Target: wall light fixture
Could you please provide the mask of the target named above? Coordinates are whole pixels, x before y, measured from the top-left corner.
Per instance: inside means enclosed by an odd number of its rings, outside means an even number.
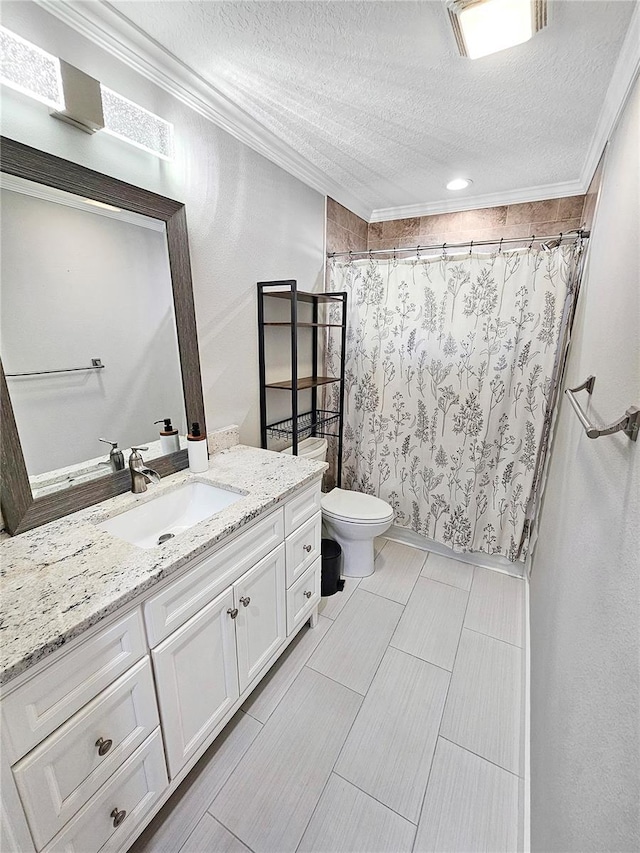
[[[65,104],[63,92],[59,59],[3,27],[0,27],[0,82],[13,89],[58,110],[64,109]]]
[[[82,71],[52,55],[3,27],[0,27],[0,82],[49,106],[51,115],[89,134],[103,131],[162,159],[169,160],[173,159],[173,125],[155,114],[108,88]]]

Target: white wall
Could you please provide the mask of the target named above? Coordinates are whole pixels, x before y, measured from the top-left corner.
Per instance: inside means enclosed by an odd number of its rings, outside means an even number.
[[[209,431],[232,422],[239,424],[241,442],[259,444],[259,415],[256,304],[256,281],[295,278],[302,289],[321,289],[323,272],[324,197],[277,167],[109,55],[31,2],[4,2],[2,24],[95,77],[109,87],[175,124],[176,160],[167,163],[102,133],[91,137],[48,116],[48,109],[11,91],[3,92],[2,129],[6,136],[186,203],[207,423]]]
[[[612,852],[640,850],[640,474],[640,441],[633,443],[623,434],[591,440],[586,437],[567,400],[563,399],[559,415],[531,580],[531,845],[533,851],[605,851]],[[577,385],[593,372],[596,382],[589,413],[593,419],[604,424],[623,414],[630,405],[640,406],[640,350],[638,332],[640,317],[640,82],[636,87],[610,144],[590,249],[590,255],[571,347],[566,386]],[[584,406],[588,398],[584,391],[578,396]]]
[[[166,237],[163,223],[161,231],[13,191],[1,190],[2,218],[1,305],[3,365],[7,374],[87,366],[95,356],[103,360],[104,370],[9,378],[10,393],[29,475],[40,474],[102,455],[107,459],[109,448],[97,441],[100,436],[116,440],[122,449],[158,439],[157,419],[170,416],[182,435],[187,432]]]

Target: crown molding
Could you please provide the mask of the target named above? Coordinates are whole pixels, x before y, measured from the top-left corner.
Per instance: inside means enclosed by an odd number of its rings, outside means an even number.
[[[552,199],[583,194],[586,190],[580,180],[569,181],[482,195],[459,197],[411,205],[374,209],[369,222],[385,221],[404,218],[409,218],[508,205]]]
[[[585,194],[600,157],[620,117],[640,68],[640,5],[636,6],[612,76],[579,178],[571,181],[525,188],[510,191],[371,210],[369,206],[271,132],[207,81],[129,21],[104,0],[78,3],[73,0],[34,0],[37,4],[110,54],[249,147],[323,195],[328,195],[368,222],[374,222],[520,203]]]
[[[347,191],[290,146],[266,128],[211,84],[138,28],[105,2],[76,3],[71,0],[34,0],[40,7],[110,54],[249,147],[323,195],[330,195],[366,220],[369,216],[371,208]]]
[[[613,132],[625,107],[636,79],[640,71],[640,4],[636,3],[634,11],[604,99],[595,130],[592,136],[581,174],[581,181],[587,191],[603,151]]]

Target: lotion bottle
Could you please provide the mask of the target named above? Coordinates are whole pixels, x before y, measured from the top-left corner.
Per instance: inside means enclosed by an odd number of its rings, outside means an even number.
[[[155,424],[162,423],[164,424],[164,428],[160,432],[160,439],[162,454],[164,455],[179,451],[180,449],[179,434],[178,430],[173,428],[170,418],[165,418],[154,422]]]
[[[202,473],[208,471],[208,455],[206,435],[201,435],[200,426],[198,422],[193,422],[191,431],[187,436],[187,443],[189,466],[190,473]]]

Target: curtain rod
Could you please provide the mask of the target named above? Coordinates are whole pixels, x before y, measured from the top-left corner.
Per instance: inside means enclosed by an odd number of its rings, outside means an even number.
[[[490,240],[468,241],[457,243],[441,243],[429,245],[421,245],[410,247],[393,247],[382,249],[335,252],[330,252],[326,255],[331,258],[360,255],[369,256],[377,254],[402,253],[411,252],[416,253],[441,249],[444,253],[446,250],[467,247],[494,245],[499,244],[520,243],[530,241],[530,248],[534,242],[547,243],[572,239],[588,239],[591,232],[587,230],[578,229],[569,232],[545,236],[530,235],[525,237],[515,238],[498,238]]]

